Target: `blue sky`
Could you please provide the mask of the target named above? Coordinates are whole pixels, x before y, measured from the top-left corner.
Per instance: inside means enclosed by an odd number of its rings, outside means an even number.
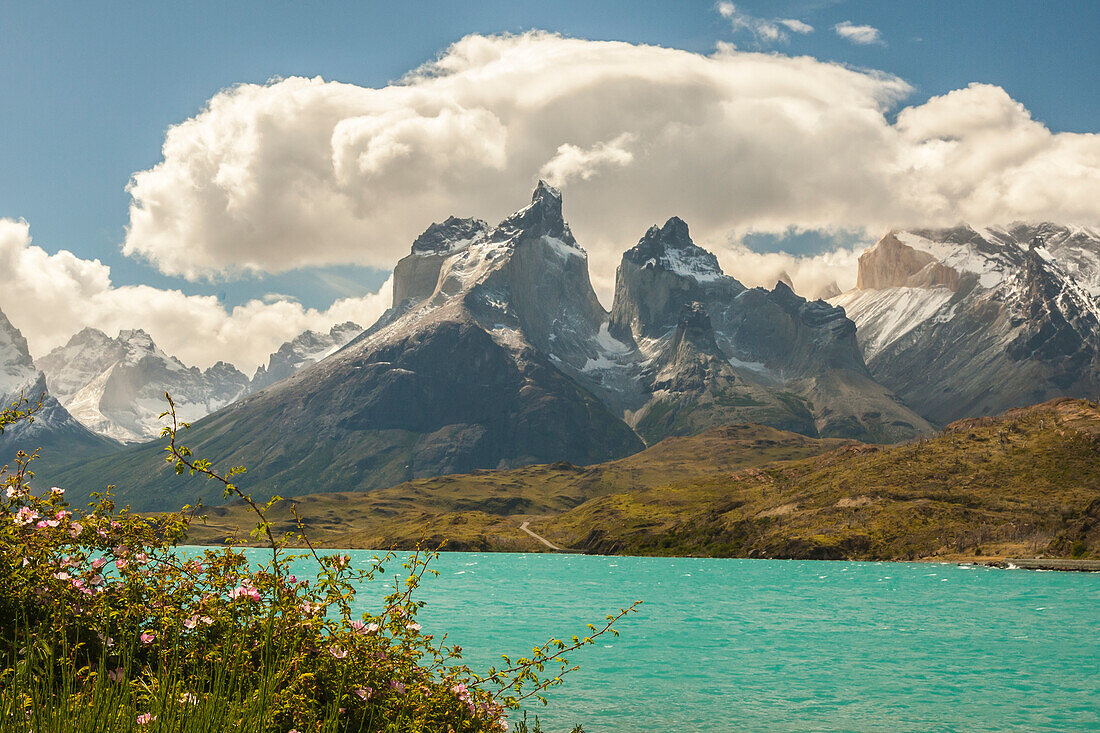
[[[711,2],[450,2],[377,3],[223,2],[160,3],[8,2],[0,10],[0,193],[0,216],[28,219],[36,244],[51,252],[64,248],[110,265],[115,284],[145,283],[194,293],[223,294],[236,303],[269,291],[290,293],[308,304],[325,305],[335,297],[372,291],[385,274],[371,267],[330,267],[229,283],[187,282],[120,254],[129,201],[125,188],[131,174],[159,162],[166,127],[196,114],[213,94],[230,85],[298,74],[379,87],[426,61],[466,34],[544,29],[582,38],[624,40],[710,53],[718,42],[733,42],[741,49],[810,56],[896,74],[915,86],[909,105],[980,80],[999,85],[1053,131],[1096,132],[1100,115],[1100,90],[1094,78],[1100,66],[1100,3],[970,2],[739,2],[738,12],[761,18],[792,18],[816,27],[813,34],[790,33],[788,42],[759,44],[748,31],[735,32]],[[859,45],[839,37],[831,28],[844,21],[878,28],[883,44]],[[782,249],[783,243],[758,237],[755,247]],[[813,248],[812,242],[795,240],[791,247]]]

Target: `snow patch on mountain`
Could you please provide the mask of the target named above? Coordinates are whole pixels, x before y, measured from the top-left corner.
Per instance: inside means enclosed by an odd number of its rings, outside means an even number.
[[[897,287],[878,290],[852,290],[830,299],[829,303],[844,308],[846,315],[857,323],[857,337],[866,359],[870,359],[888,345],[901,338],[921,324],[937,315],[953,296],[951,289],[942,286],[933,288]]]

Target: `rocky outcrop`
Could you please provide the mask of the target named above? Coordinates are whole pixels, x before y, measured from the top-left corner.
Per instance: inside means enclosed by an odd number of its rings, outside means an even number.
[[[886,235],[873,247],[864,252],[860,257],[856,288],[865,290],[895,287],[922,287],[929,288],[941,285],[955,291],[958,287],[959,273],[937,261],[930,253],[919,251],[901,243],[893,232]]]
[[[620,339],[643,342],[662,337],[675,328],[682,309],[694,303],[716,306],[719,302],[731,300],[744,290],[744,285],[723,273],[715,256],[691,241],[687,224],[677,217],[672,217],[662,227],[652,226],[633,248],[624,253],[616,274],[614,303],[610,317],[610,333]]]

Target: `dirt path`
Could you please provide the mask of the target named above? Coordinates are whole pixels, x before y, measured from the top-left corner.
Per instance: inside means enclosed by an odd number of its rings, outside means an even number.
[[[547,547],[554,550],[564,552],[569,552],[569,551],[554,544],[549,541],[528,528],[529,521],[523,521],[520,527],[521,530],[540,542]]]

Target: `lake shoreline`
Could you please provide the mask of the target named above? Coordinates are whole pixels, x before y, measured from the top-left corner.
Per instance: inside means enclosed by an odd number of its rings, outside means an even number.
[[[880,563],[939,564],[963,566],[974,566],[998,569],[1018,569],[1067,572],[1100,572],[1100,559],[1044,558],[1022,558],[1002,556],[984,556],[969,558],[954,556],[907,559],[887,558],[825,558],[795,557],[778,558],[734,556],[684,555],[641,555],[590,553],[566,549],[558,551],[543,547],[531,550],[491,549],[474,551],[501,555],[514,554],[576,555],[597,557],[670,558],[728,560],[771,560]],[[332,551],[346,550],[401,553],[415,551],[415,547],[393,547],[387,550],[375,548],[349,547],[327,547],[323,550]],[[216,549],[229,545],[198,543],[187,543],[186,546]],[[465,549],[449,550],[441,547],[438,552],[442,554],[470,553]],[[265,545],[250,542],[233,546],[264,549]],[[286,550],[307,550],[306,546],[287,545]]]

